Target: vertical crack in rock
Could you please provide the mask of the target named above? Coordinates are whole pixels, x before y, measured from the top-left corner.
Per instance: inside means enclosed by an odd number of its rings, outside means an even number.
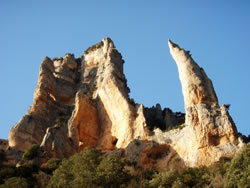
[[[83,93],[94,104],[93,108],[89,114],[97,114],[99,120],[87,125],[88,120],[87,119],[78,125],[77,126],[74,120],[69,125],[69,135],[78,135],[77,139],[84,145],[88,145],[90,144],[83,144],[87,142],[87,137],[97,138],[95,145],[105,150],[109,150],[126,146],[136,137],[147,138],[146,123],[141,109],[132,104],[128,96],[129,90],[125,76],[123,73],[123,64],[124,62],[120,53],[116,50],[112,40],[108,38],[104,38],[101,42],[93,46],[86,50],[83,56],[82,68],[81,83],[78,93]],[[90,108],[86,108],[81,111],[82,114],[74,113],[77,109],[74,110],[72,119],[76,119],[83,115]],[[72,127],[80,127],[81,130],[89,129],[88,134],[83,131],[78,131]],[[88,115],[89,121],[93,120],[92,115]],[[99,131],[93,131],[98,128]],[[76,107],[78,103],[76,100]]]

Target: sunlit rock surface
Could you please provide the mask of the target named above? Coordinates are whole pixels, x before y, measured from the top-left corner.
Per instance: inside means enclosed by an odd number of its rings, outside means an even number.
[[[56,119],[60,118],[64,118],[65,123],[71,115],[74,105],[75,94],[78,88],[77,85],[79,66],[75,59],[73,55],[67,53],[64,57],[58,58],[52,60],[46,56],[41,64],[37,87],[34,96],[34,101],[30,108],[26,114],[16,125],[11,128],[9,136],[9,146],[17,149],[24,152],[27,148],[33,144],[39,144],[41,143],[46,132],[46,129],[52,126],[56,123]]]
[[[172,56],[176,62],[178,68],[184,99],[186,113],[185,122],[185,128],[180,131],[173,136],[172,142],[180,156],[190,165],[194,166],[199,165],[208,165],[224,156],[229,156],[235,154],[238,149],[234,144],[237,133],[236,127],[225,105],[219,106],[218,104],[218,100],[211,81],[202,68],[198,66],[196,62],[192,58],[188,51],[186,51],[171,41],[169,41],[169,47]],[[176,137],[178,134],[183,136]]]
[[[45,57],[41,65],[37,86],[34,96],[34,102],[26,114],[10,131],[9,142],[10,149],[23,152],[33,144],[40,144],[40,157],[44,159],[68,157],[88,146],[99,148],[104,152],[123,151],[124,155],[144,169],[154,168],[163,170],[167,169],[169,165],[190,166],[209,165],[223,156],[232,156],[238,149],[235,143],[237,131],[225,105],[219,106],[217,97],[211,81],[207,76],[203,69],[198,66],[187,52],[169,40],[170,51],[178,67],[184,98],[186,114],[179,112],[173,112],[168,108],[162,109],[159,104],[150,108],[135,103],[129,96],[129,90],[123,70],[124,62],[121,55],[116,49],[112,40],[105,37],[102,41],[87,49],[80,59],[69,53],[62,57],[52,59]]]

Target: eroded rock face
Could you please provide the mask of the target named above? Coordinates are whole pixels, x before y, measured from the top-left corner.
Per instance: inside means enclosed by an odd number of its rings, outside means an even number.
[[[7,150],[8,146],[9,148],[8,140],[2,139],[0,139],[0,149],[5,150]]]
[[[199,67],[195,61],[194,61],[189,53],[189,51],[186,51],[178,46],[178,45],[169,40],[169,44],[170,52],[178,67],[179,73],[179,77],[181,81],[182,85],[182,90],[184,98],[185,106],[186,107],[187,107],[198,104],[206,104],[210,105],[214,104],[216,105],[218,104],[218,100],[211,81],[207,76],[203,69]]]
[[[63,116],[68,117],[64,120],[67,122],[67,118],[69,118],[73,109],[74,103],[75,94],[78,88],[77,83],[79,72],[79,66],[75,59],[73,55],[67,54],[63,57],[52,60],[46,56],[41,65],[37,87],[34,96],[34,101],[27,113],[16,125],[11,128],[9,136],[9,146],[17,149],[24,152],[27,148],[33,144],[40,144],[42,141],[47,129],[55,124],[57,118]]]
[[[236,140],[237,131],[234,123],[225,105],[219,106],[217,98],[211,81],[207,76],[203,69],[198,66],[187,51],[170,41],[169,42],[170,52],[176,62],[179,72],[180,81],[181,81],[184,98],[186,114],[185,121],[185,128],[177,133],[184,136],[182,137],[171,136],[174,143],[176,150],[187,163],[192,166],[203,165],[209,165],[220,158],[220,157],[233,155],[239,149],[232,143]],[[186,147],[181,147],[179,143],[183,144],[186,143]]]
[[[123,73],[123,64],[124,62],[120,54],[115,48],[113,43],[109,38],[105,38],[101,42],[90,48],[86,51],[83,57],[80,89],[82,93],[85,93],[85,100],[84,105],[79,103],[81,102],[76,100],[76,107],[73,114],[80,114],[75,116],[69,125],[70,135],[77,135],[78,142],[84,143],[82,148],[88,145],[100,147],[103,150],[111,150],[117,148],[126,147],[134,138],[139,137],[146,139],[147,135],[146,124],[142,110],[143,107],[138,107],[132,104],[128,96],[129,90],[126,83],[126,79]],[[92,141],[84,142],[87,137],[92,139]],[[76,108],[83,108],[80,111]],[[73,129],[72,127],[77,127],[77,129]],[[75,119],[79,117],[79,121]],[[85,120],[81,119],[85,117]]]
[[[209,165],[223,156],[233,155],[239,148],[233,144],[237,131],[225,105],[219,106],[217,97],[211,81],[207,76],[203,69],[198,66],[186,51],[169,40],[169,45],[171,53],[177,64],[183,91],[186,114],[173,112],[167,108],[162,109],[159,104],[150,108],[145,108],[142,104],[137,104],[128,97],[129,90],[123,70],[123,60],[121,55],[116,49],[110,38],[104,38],[101,42],[91,47],[85,51],[84,55],[77,59],[71,54],[67,54],[63,57],[52,59],[45,57],[40,69],[38,84],[34,96],[34,102],[27,113],[10,131],[9,142],[10,147],[15,149],[15,152],[24,151],[32,144],[41,144],[41,159],[68,157],[76,152],[80,151],[87,146],[100,148],[104,151],[125,151],[127,157],[137,163],[137,165],[145,169],[149,168],[166,169],[170,165],[177,165],[171,159],[178,159],[180,166],[186,165],[190,166]]]
[[[185,167],[184,163],[173,148],[167,143],[167,144],[158,143],[154,141],[134,139],[130,144],[126,147],[125,152],[129,160],[133,163],[137,164],[137,168],[138,167],[145,169],[156,169],[160,171],[165,170],[169,168],[169,166],[174,167],[172,168],[177,167],[176,165],[182,165],[182,169],[183,168]],[[177,161],[178,164],[175,164],[176,162]],[[181,166],[180,168],[177,169],[181,169]]]
[[[40,155],[41,161],[45,161],[44,162],[51,158],[60,158],[69,157],[75,153],[77,151],[72,146],[71,140],[69,140],[68,135],[68,131],[67,124],[66,124],[63,122],[60,123],[62,124],[56,124],[52,127],[48,128],[42,142],[40,146]]]
[[[73,128],[75,132],[76,138],[79,143],[79,149],[83,149],[87,146],[96,147],[97,145],[99,134],[99,122],[97,113],[96,104],[89,97],[89,96],[80,91],[80,92],[77,93],[75,107],[73,114],[71,118],[72,124],[74,126]]]

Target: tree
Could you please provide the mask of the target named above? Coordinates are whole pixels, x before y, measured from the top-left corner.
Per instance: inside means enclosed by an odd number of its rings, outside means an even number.
[[[125,170],[126,160],[115,154],[111,154],[103,156],[100,150],[95,149],[87,147],[86,149],[81,152],[74,155],[67,160],[63,160],[59,168],[55,170],[49,184],[49,188],[55,188],[68,187],[72,188],[77,187],[118,187],[122,185],[127,183],[130,177],[128,173]]]
[[[240,187],[244,188],[246,187],[250,187],[250,180],[249,182],[250,174],[250,142],[243,147],[241,152],[236,155],[233,159],[229,168],[227,171],[226,176],[226,183],[225,187],[230,188],[235,188]]]
[[[27,182],[25,178],[17,177],[12,177],[8,179],[7,179],[4,184],[0,185],[0,188],[18,188],[16,187],[21,188],[27,188],[29,187]]]
[[[33,144],[33,145],[29,147],[25,153],[23,154],[22,158],[25,160],[30,160],[36,157],[38,154],[40,146],[37,144]]]
[[[116,154],[111,154],[106,156],[105,156],[100,163],[97,168],[97,172],[96,173],[99,181],[98,183],[101,187],[101,185],[106,188],[114,188],[118,187],[122,185],[126,185],[126,183],[130,180],[131,176],[128,174],[124,168],[128,163],[128,161]]]

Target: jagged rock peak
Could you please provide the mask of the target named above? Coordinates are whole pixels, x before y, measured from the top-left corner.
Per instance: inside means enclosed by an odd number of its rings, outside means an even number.
[[[56,123],[56,119],[61,118],[66,122],[72,112],[74,104],[75,94],[78,89],[80,77],[80,68],[81,66],[78,60],[74,58],[74,55],[70,54],[65,54],[65,56],[53,59],[53,60],[46,56],[43,60],[40,69],[37,86],[34,95],[33,103],[30,108],[25,115],[16,125],[11,128],[9,136],[9,145],[21,151],[25,151],[30,145],[35,144],[40,144],[43,139],[45,133],[47,128],[54,126]]]
[[[175,142],[174,146],[179,154],[189,166],[209,165],[220,158],[220,157],[231,156],[237,152],[238,148],[234,143],[237,133],[236,127],[225,105],[219,106],[217,98],[211,81],[207,76],[202,68],[200,68],[196,62],[192,58],[188,51],[181,48],[176,44],[169,40],[169,45],[170,51],[177,65],[183,93],[184,97],[186,115],[185,116],[185,123],[186,127],[178,133],[184,135],[173,142]],[[178,146],[178,145],[184,143],[189,143],[185,148]]]
[[[168,42],[171,54],[176,63],[179,70],[179,77],[182,84],[182,91],[184,96],[184,100],[185,106],[186,107],[198,104],[204,104],[213,105],[211,104],[217,105],[218,101],[213,85],[211,81],[207,76],[203,69],[193,60],[189,52],[190,51],[186,51],[182,48],[181,48],[170,40]]]
[[[182,161],[189,166],[209,165],[221,157],[232,155],[239,149],[234,143],[237,132],[233,122],[225,106],[219,106],[218,101],[212,83],[204,72],[184,49],[169,41],[170,51],[177,64],[180,76],[184,98],[186,114],[173,112],[167,108],[162,109],[159,104],[150,108],[146,108],[141,104],[137,104],[129,98],[129,90],[123,70],[124,62],[121,55],[116,49],[113,41],[109,38],[104,38],[102,41],[88,48],[80,58],[75,59],[74,55],[68,54],[62,57],[51,59],[46,56],[41,64],[37,87],[35,91],[33,104],[24,117],[15,125],[11,129],[9,137],[9,147],[23,152],[33,144],[40,144],[41,161],[51,158],[59,158],[68,157],[88,146],[100,148],[103,152],[120,149],[125,151],[128,157],[133,159],[144,168],[155,164],[162,169],[167,168],[169,161],[174,157],[180,157]]]

